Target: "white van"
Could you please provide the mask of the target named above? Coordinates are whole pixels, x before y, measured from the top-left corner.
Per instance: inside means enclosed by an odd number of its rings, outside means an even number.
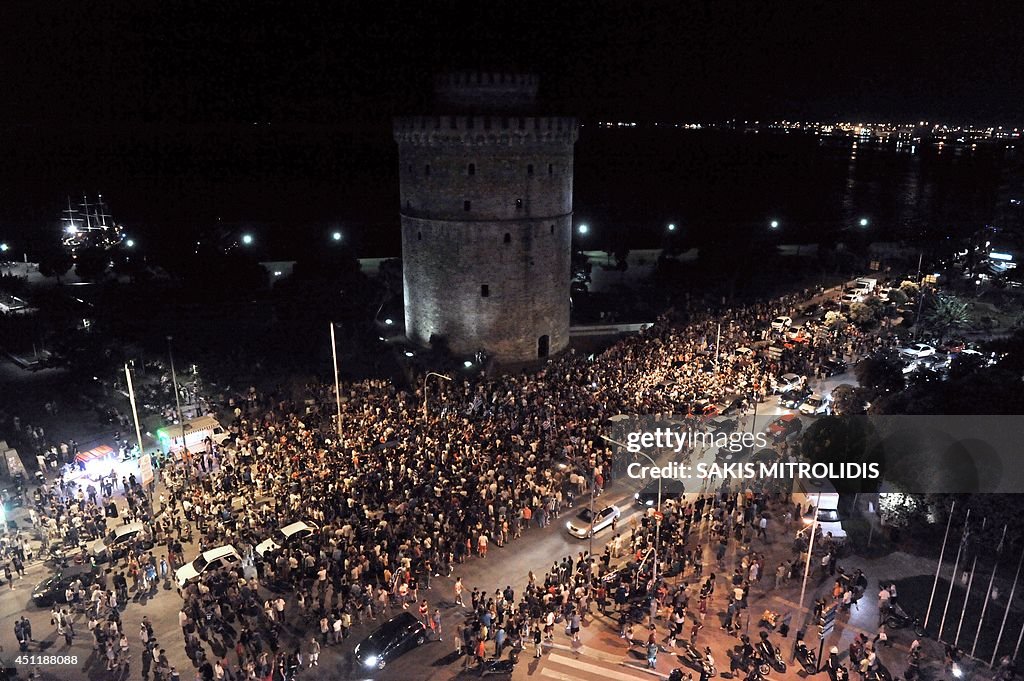
[[[193,581],[200,579],[204,573],[219,569],[232,567],[241,564],[242,560],[236,549],[229,544],[206,551],[194,560],[180,567],[175,573],[175,577],[179,586],[184,586]]]
[[[184,423],[184,428],[180,425],[169,425],[157,430],[157,438],[164,453],[174,452],[179,458],[182,447],[182,432],[184,429],[184,447],[192,452],[202,451],[206,438],[211,439],[215,445],[220,446],[230,437],[230,433],[212,416],[202,416]]]
[[[800,523],[801,530],[812,525],[815,517],[814,508],[817,507],[817,523],[822,535],[826,536],[831,533],[832,537],[837,540],[842,540],[846,538],[846,533],[842,526],[842,518],[838,508],[839,494],[828,480],[795,478],[792,496],[792,503],[800,505],[802,516]]]

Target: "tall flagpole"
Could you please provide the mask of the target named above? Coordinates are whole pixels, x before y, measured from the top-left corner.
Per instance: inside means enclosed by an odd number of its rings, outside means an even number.
[[[966,607],[973,583],[978,556],[978,552],[976,549],[972,563],[969,580],[965,592],[964,602],[961,609],[961,613],[953,645],[957,647],[962,627],[964,616],[966,611]],[[981,531],[983,532],[988,518],[984,516]]]
[[[956,501],[954,500],[951,505],[949,516],[942,546],[939,557],[935,576],[926,614],[924,621],[923,628],[927,628],[928,623],[937,587],[939,576],[941,571],[942,563],[950,529]]]
[[[978,640],[989,601],[994,582],[995,577],[999,562],[997,558],[994,564],[993,570],[985,597],[974,640],[971,651],[971,656],[974,657]],[[998,557],[1001,553],[1003,549],[1007,526],[1005,523],[1002,535],[996,551]]]
[[[943,611],[936,640],[941,642],[941,638],[956,577],[963,548],[967,541],[969,536],[969,521],[971,509],[968,507],[965,519],[965,524],[961,540],[959,544],[952,574],[950,580],[950,585]]]
[[[130,401],[135,426],[140,458],[144,452],[140,425],[131,375],[129,369],[127,362],[124,366]]]
[[[340,389],[338,363],[336,350],[335,329],[334,323],[330,322],[330,329],[331,343],[333,362],[336,401],[336,420],[337,434],[340,441],[342,431]]]
[[[1024,551],[1023,549],[1021,555],[1011,590],[1007,600],[1007,604],[1001,624],[998,636],[993,651],[992,657],[990,661],[990,667],[994,665],[998,650],[1004,631],[1009,612],[1010,606],[1012,603],[1022,565],[1024,565]]]

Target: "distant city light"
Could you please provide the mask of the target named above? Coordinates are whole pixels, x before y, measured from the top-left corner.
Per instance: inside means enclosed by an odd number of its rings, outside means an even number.
[[[470,368],[473,366],[473,362],[469,360],[465,360],[464,363],[464,367],[466,368]]]
[[[869,222],[867,218],[861,218],[859,222],[860,227],[864,227],[868,226]]]
[[[780,225],[779,221],[777,220],[771,220],[770,225],[771,229],[777,229]]]
[[[405,356],[410,358],[414,356],[414,353],[411,351],[405,351]]]
[[[589,230],[589,229],[588,225],[584,224],[580,224],[578,227],[578,233],[582,235],[588,234]]]
[[[253,236],[250,234],[244,234],[241,239],[243,244],[246,245],[251,245],[253,242]]]
[[[335,241],[340,241],[342,238],[342,233],[338,231],[334,231],[332,235],[332,239]]]
[[[676,230],[676,226],[674,223],[670,223],[667,227],[668,231],[674,231]]]
[[[275,270],[273,273],[275,277],[277,277],[282,276],[283,272],[279,270]]]
[[[386,325],[393,325],[394,323],[393,319],[389,318],[387,318],[384,320]]]
[[[130,248],[134,247],[135,243],[133,239],[129,239],[125,241],[126,245],[126,246]]]

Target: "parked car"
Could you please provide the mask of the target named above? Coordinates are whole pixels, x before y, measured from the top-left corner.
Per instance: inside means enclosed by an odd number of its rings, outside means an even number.
[[[754,352],[751,348],[742,346],[737,348],[732,352],[735,356],[744,358],[752,356]]]
[[[847,368],[846,362],[841,359],[835,358],[824,361],[821,367],[825,376],[828,377],[845,372]]]
[[[708,429],[716,433],[728,434],[736,431],[738,424],[736,419],[725,416],[719,416],[710,420],[707,425]]]
[[[780,404],[784,407],[790,409],[798,409],[803,403],[808,398],[813,394],[813,390],[808,387],[804,387],[790,391],[780,397]]]
[[[426,626],[411,612],[406,611],[390,619],[375,630],[359,643],[354,650],[354,655],[361,668],[383,670],[388,662],[392,661],[406,652],[425,643],[427,639]]]
[[[589,508],[585,508],[577,514],[576,518],[567,522],[566,526],[570,535],[581,539],[589,537],[610,526],[614,520],[620,517],[621,511],[617,506],[611,505],[599,510],[592,516]]]
[[[803,377],[793,373],[782,374],[777,380],[776,383],[775,391],[780,394],[785,394],[791,391],[803,387],[805,382]]]
[[[644,507],[657,507],[659,491],[659,482],[661,486],[661,499],[663,504],[668,501],[681,499],[685,494],[685,489],[682,481],[674,478],[666,478],[668,479],[654,480],[651,481],[634,494],[634,500],[637,505]]]
[[[840,298],[842,304],[849,305],[854,303],[858,303],[863,301],[864,296],[858,293],[852,291],[842,295],[841,300]]]
[[[785,336],[788,340],[802,342],[801,339],[807,339],[808,337],[805,332],[805,325],[793,325],[788,328],[785,333]]]
[[[801,404],[799,408],[799,412],[806,415],[814,416],[828,414],[831,412],[831,395],[822,396],[820,393],[814,393]]]
[[[775,331],[782,331],[789,327],[792,323],[791,317],[787,316],[780,316],[771,321],[771,329]]]
[[[204,552],[194,560],[180,567],[174,574],[179,587],[199,579],[207,572],[211,572],[221,568],[230,567],[242,563],[241,558],[236,549],[230,545],[225,545]]]
[[[785,440],[792,435],[802,432],[802,423],[798,415],[794,414],[787,414],[777,418],[769,424],[766,431],[773,439],[776,443]]]
[[[42,607],[48,606],[58,603],[67,603],[66,590],[79,578],[86,587],[92,585],[96,579],[96,574],[91,565],[84,564],[82,565],[70,565],[60,569],[50,576],[38,583],[32,590],[31,596],[35,604]]]
[[[917,359],[934,355],[936,351],[933,346],[923,343],[916,343],[904,348],[900,348],[899,353],[905,356]]]
[[[304,539],[319,531],[317,526],[309,522],[297,521],[275,530],[270,537],[257,545],[255,551],[262,557],[271,552],[277,551],[284,547],[299,543]]]
[[[146,534],[144,523],[131,523],[123,525],[115,526],[105,537],[95,540],[90,547],[90,552],[97,562],[115,561],[122,557],[127,550],[137,541],[143,550],[153,549],[154,541]]]

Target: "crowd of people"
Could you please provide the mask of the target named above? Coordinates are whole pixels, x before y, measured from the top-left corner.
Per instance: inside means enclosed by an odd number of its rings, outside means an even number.
[[[604,490],[614,477],[613,450],[601,438],[608,418],[621,414],[685,414],[687,406],[735,392],[756,400],[771,391],[772,377],[790,370],[813,376],[816,364],[828,358],[868,351],[877,341],[849,326],[827,327],[771,360],[763,353],[738,354],[733,351],[771,338],[766,322],[781,314],[795,316],[802,298],[790,297],[719,313],[669,312],[643,333],[622,340],[597,357],[568,352],[536,371],[448,381],[432,385],[426,410],[423,393],[379,378],[344,384],[340,424],[335,422],[333,389],[312,384],[300,400],[254,389],[229,397],[221,415],[232,435],[222,446],[208,440],[198,451],[181,452],[160,468],[160,488],[144,489],[134,478],[75,485],[61,479],[40,488],[32,505],[33,521],[49,542],[74,546],[105,535],[110,522],[141,521],[147,529],[122,565],[135,579],[132,589],[152,589],[185,562],[181,545],[197,527],[200,551],[231,544],[243,560],[238,566],[210,571],[181,589],[180,621],[188,652],[203,679],[290,678],[299,667],[317,665],[321,648],[342,643],[354,626],[400,609],[412,609],[440,639],[442,621],[420,603],[433,578],[453,575],[466,560],[486,559],[489,547],[509,544],[576,503],[579,496]],[[642,556],[654,543],[654,526],[646,516],[626,537],[617,536],[602,557],[581,554],[558,565],[516,597],[510,587],[472,594],[468,622],[453,633],[457,648],[481,659],[489,643],[497,655],[511,645],[541,644],[559,616],[572,634],[595,601],[603,613],[609,600],[628,615],[628,579],[612,588],[604,579],[615,554]],[[767,539],[764,509],[788,501],[713,492],[704,500],[672,510],[661,528],[661,576],[702,579],[705,547],[715,552],[718,572],[724,575],[724,546],[738,546],[725,627],[734,630],[750,584],[763,579],[769,567],[752,546],[752,535]],[[653,580],[654,566],[646,562],[650,583],[641,588],[651,614],[666,608],[677,625],[691,600],[686,582]],[[284,524],[299,519],[320,530],[274,551],[260,552],[255,548]],[[117,592],[97,584],[93,615],[99,620],[118,608]],[[119,661],[120,631],[96,637],[114,668]],[[176,675],[152,642],[145,643],[157,679]],[[702,619],[716,579],[710,575],[695,600]],[[694,528],[703,522],[709,535],[700,542],[691,541]],[[797,560],[776,572],[775,579],[789,579]],[[158,560],[151,547],[166,547]]]

